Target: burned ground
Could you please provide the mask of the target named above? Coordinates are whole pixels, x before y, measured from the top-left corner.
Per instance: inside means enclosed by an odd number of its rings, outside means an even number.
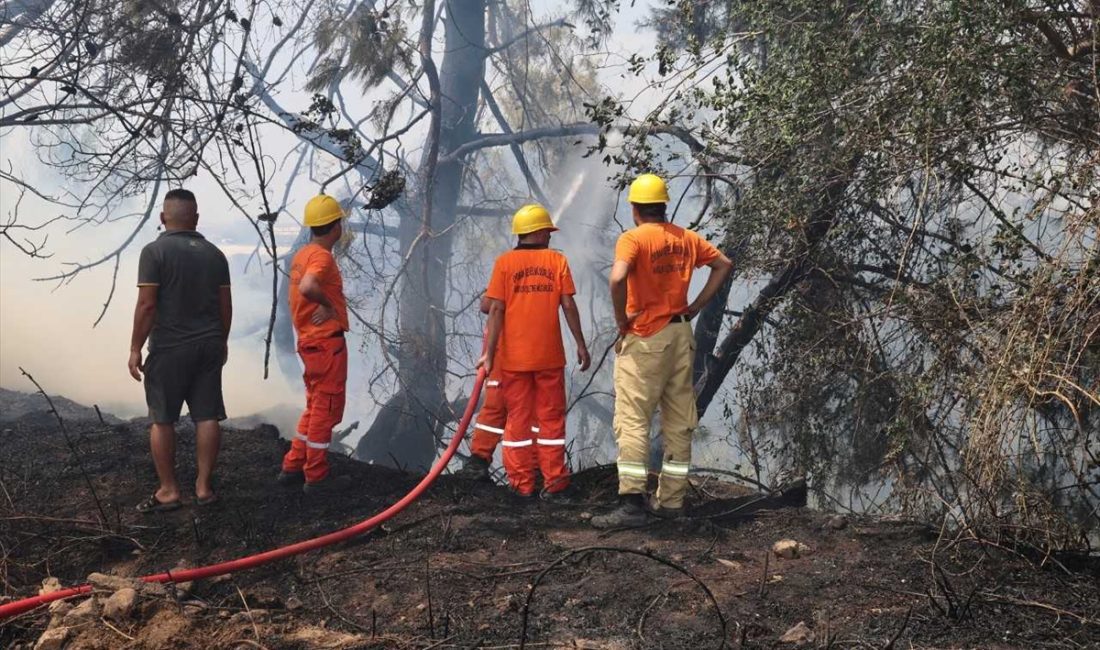
[[[844,527],[823,513],[787,508],[744,517],[745,510],[714,517],[737,507],[737,487],[712,483],[697,486],[694,497],[711,517],[601,534],[584,521],[614,495],[614,472],[604,467],[578,475],[585,501],[577,505],[514,504],[503,488],[442,477],[427,495],[382,528],[353,541],[235,575],[140,595],[132,612],[124,618],[66,618],[42,608],[1,624],[0,646],[32,647],[51,623],[68,648],[167,647],[362,648],[517,648],[526,622],[527,647],[647,648],[713,648],[726,647],[791,647],[779,638],[802,621],[813,636],[801,644],[822,647],[1100,647],[1100,580],[1087,563],[1068,572],[1049,562],[1045,569],[1004,550],[940,542],[923,526],[850,517]],[[77,453],[73,455],[54,421],[31,414],[4,426],[0,446],[0,535],[4,600],[35,594],[51,575],[65,585],[81,583],[95,570],[125,577],[226,560],[331,531],[362,520],[402,496],[420,477],[336,457],[341,489],[320,498],[274,487],[272,480],[286,446],[271,427],[226,432],[219,470],[220,505],[153,516],[138,515],[133,508],[155,485],[143,423],[68,422]],[[193,479],[193,435],[185,429],[178,440],[183,485]],[[787,537],[810,547],[802,557],[784,560],[769,552],[774,542]],[[97,608],[111,594],[96,594]]]

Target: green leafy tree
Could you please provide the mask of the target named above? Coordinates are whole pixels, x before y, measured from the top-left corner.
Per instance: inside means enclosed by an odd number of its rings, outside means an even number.
[[[1096,4],[1003,2],[816,2],[788,0],[774,3],[680,3],[651,16],[666,42],[650,62],[638,62],[639,75],[656,69],[655,87],[664,97],[648,119],[653,127],[679,125],[698,145],[658,158],[668,167],[683,159],[706,209],[688,218],[722,235],[743,279],[753,279],[760,290],[744,305],[715,304],[700,317],[697,391],[700,411],[710,406],[736,366],[744,414],[759,437],[773,436],[787,462],[821,479],[892,477],[896,501],[918,512],[950,513],[965,530],[1008,521],[1030,524],[1052,544],[1075,542],[1074,529],[1052,525],[1077,507],[1086,512],[1098,502],[1098,338],[1100,287],[1097,246],[1100,98],[1096,79],[1098,19]],[[634,170],[650,168],[657,154],[647,139],[607,153]],[[609,97],[591,113],[605,125],[628,108]]]

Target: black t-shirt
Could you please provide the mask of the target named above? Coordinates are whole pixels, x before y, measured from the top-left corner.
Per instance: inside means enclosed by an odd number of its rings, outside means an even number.
[[[150,337],[149,350],[162,349],[224,335],[221,319],[219,295],[220,287],[230,286],[229,264],[223,253],[196,231],[175,230],[163,232],[155,241],[143,247],[140,255],[138,277],[138,286],[158,286],[156,320]]]

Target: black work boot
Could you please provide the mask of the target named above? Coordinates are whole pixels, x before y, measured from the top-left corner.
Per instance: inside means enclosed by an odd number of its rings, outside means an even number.
[[[571,485],[564,489],[553,492],[542,490],[539,493],[540,500],[546,503],[557,505],[573,505],[580,502],[580,496],[576,488]]]
[[[335,486],[336,480],[330,473],[320,480],[315,482],[305,482],[302,486],[303,493],[307,495],[319,495],[327,493]]]
[[[649,520],[644,505],[644,496],[640,494],[621,495],[618,506],[609,513],[592,517],[591,522],[592,526],[598,529],[626,528],[644,525]]]
[[[490,462],[476,455],[471,455],[454,475],[460,479],[478,481],[484,481],[489,479],[489,470]]]
[[[280,471],[276,478],[276,483],[281,486],[288,487],[299,485],[304,482],[304,473],[300,471],[296,472],[292,472]]]
[[[662,519],[675,520],[683,519],[686,515],[686,509],[682,504],[677,507],[670,507],[660,505],[656,498],[656,496],[646,502],[646,510],[648,514]]]

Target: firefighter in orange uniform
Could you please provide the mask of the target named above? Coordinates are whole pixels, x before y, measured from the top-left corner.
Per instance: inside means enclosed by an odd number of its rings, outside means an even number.
[[[343,418],[347,374],[348,354],[344,333],[350,329],[341,275],[332,253],[343,232],[344,210],[334,198],[322,194],[311,199],[305,209],[304,225],[311,228],[312,240],[294,255],[290,271],[289,300],[294,329],[298,338],[298,352],[304,364],[303,380],[306,388],[306,404],[290,449],[284,458],[278,480],[279,484],[292,485],[304,481],[303,490],[307,493],[331,485],[327,455],[333,429]]]
[[[565,255],[549,249],[551,233],[556,231],[549,214],[541,205],[531,204],[520,208],[513,217],[513,231],[519,238],[517,247],[496,259],[486,294],[490,302],[487,347],[479,362],[491,375],[498,370],[508,413],[502,443],[504,465],[511,489],[520,498],[535,497],[537,475],[542,475],[544,496],[552,499],[563,494],[569,486],[570,477],[565,457],[565,356],[558,313],[561,308],[577,346],[577,359],[582,371],[589,369],[590,358],[581,328],[579,312],[573,297],[575,288]]]

